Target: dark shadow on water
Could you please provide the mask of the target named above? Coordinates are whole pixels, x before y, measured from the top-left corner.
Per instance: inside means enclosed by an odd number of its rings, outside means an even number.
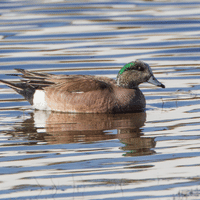
[[[31,113],[31,117],[27,119],[21,123],[15,124],[12,131],[7,132],[8,135],[12,135],[11,140],[18,140],[18,144],[14,143],[12,145],[35,145],[38,143],[44,142],[46,144],[58,144],[81,143],[92,143],[96,142],[114,139],[118,139],[124,146],[120,148],[124,152],[123,155],[126,156],[133,156],[150,155],[156,153],[150,149],[155,147],[155,138],[149,137],[144,137],[144,134],[142,132],[142,128],[146,120],[146,112],[137,113],[117,114],[74,114],[54,112],[38,111],[33,112],[35,113]],[[21,144],[19,142],[19,138],[23,141]]]

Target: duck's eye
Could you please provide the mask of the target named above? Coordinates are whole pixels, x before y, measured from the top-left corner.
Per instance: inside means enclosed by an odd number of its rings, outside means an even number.
[[[136,66],[136,70],[140,71],[144,71],[144,68],[141,66]]]

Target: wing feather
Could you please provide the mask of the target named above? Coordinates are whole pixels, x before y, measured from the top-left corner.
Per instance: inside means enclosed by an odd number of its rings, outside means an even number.
[[[51,85],[49,89],[52,88],[57,88],[57,89],[66,91],[71,92],[86,92],[96,90],[111,89],[113,84],[116,82],[112,79],[107,78],[103,77],[97,77],[86,75],[85,76],[81,75],[66,75],[62,77],[61,76],[60,79],[58,79],[52,76],[51,78],[45,80],[55,83]]]

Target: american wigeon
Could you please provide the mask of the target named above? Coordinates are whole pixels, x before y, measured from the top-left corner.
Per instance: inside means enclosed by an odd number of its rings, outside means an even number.
[[[17,71],[22,73],[22,75],[16,75],[25,78],[21,83],[12,83],[7,81],[1,80],[0,81],[12,88],[27,99],[32,106],[36,109],[45,110],[49,110],[65,112],[86,113],[120,113],[140,111],[144,109],[146,104],[144,95],[143,94],[138,87],[138,85],[144,82],[148,82],[160,87],[164,88],[166,87],[155,78],[149,65],[141,61],[136,60],[125,65],[119,72],[116,80],[105,77],[101,77],[88,75],[58,75],[43,73],[36,73],[21,69],[16,69]]]

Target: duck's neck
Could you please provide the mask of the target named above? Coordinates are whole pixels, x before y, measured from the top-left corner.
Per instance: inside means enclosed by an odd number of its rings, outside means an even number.
[[[116,84],[120,87],[132,89],[138,89],[138,85],[132,80],[126,79],[128,78],[121,75],[119,73],[116,80]]]

